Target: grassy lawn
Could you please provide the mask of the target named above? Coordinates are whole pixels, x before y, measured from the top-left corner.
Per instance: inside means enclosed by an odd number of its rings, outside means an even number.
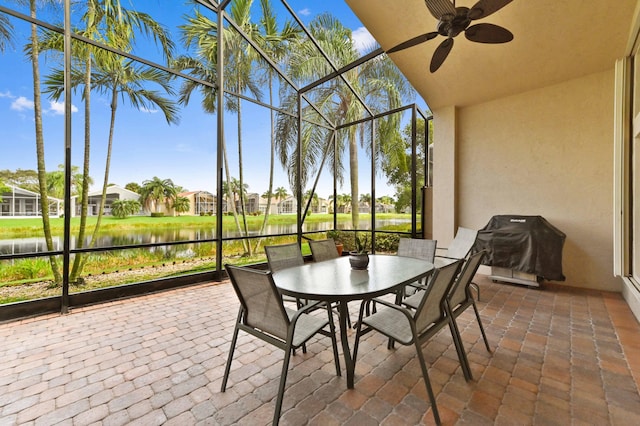
[[[101,231],[107,231],[116,229],[120,231],[125,230],[141,229],[153,227],[172,228],[192,228],[215,226],[216,222],[216,216],[191,216],[161,217],[137,216],[120,219],[108,216],[102,219]],[[17,237],[38,236],[42,234],[42,220],[38,218],[2,218],[0,222],[0,233],[7,238]],[[272,225],[277,224],[296,224],[296,214],[270,215],[268,223]],[[305,223],[314,223],[333,222],[333,214],[312,214],[306,218]],[[64,218],[51,218],[52,233],[58,235],[63,234]],[[410,219],[410,214],[376,214],[376,219]],[[262,224],[263,216],[247,216],[247,222],[250,227],[256,227]],[[233,216],[223,216],[223,227],[235,227]],[[80,222],[80,218],[74,216],[71,220],[71,233],[77,232]],[[89,232],[93,231],[97,220],[97,217],[88,217],[87,222]],[[351,220],[350,214],[338,214],[338,222],[347,222]],[[370,214],[360,214],[361,221],[370,219]]]
[[[74,285],[73,291],[83,291],[157,278],[196,272],[215,268],[216,243],[187,243],[183,246],[174,246],[163,251],[145,248],[90,253],[82,275],[82,284]],[[52,275],[48,258],[21,258],[0,262],[0,305],[13,302],[59,294],[60,289],[50,287]],[[144,232],[149,229],[184,229],[213,228],[216,224],[216,216],[195,216],[161,217],[137,216],[123,219],[104,217],[101,226],[101,235],[120,232]],[[20,219],[2,218],[0,222],[0,239],[42,237],[42,222],[40,218]],[[261,262],[265,260],[264,253],[260,248],[249,257],[244,251],[240,240],[224,242],[223,251],[226,260],[238,264]],[[389,225],[378,229],[392,231],[407,231],[410,227],[410,214],[377,214],[376,218],[381,220],[400,219],[401,223]],[[269,225],[296,225],[296,215],[269,215]],[[304,223],[333,223],[333,214],[311,214]],[[375,245],[383,250],[393,244],[393,234],[380,234]],[[295,240],[295,236],[265,237],[261,244],[280,244]],[[51,219],[52,233],[57,236],[63,235],[64,218]],[[249,228],[257,231],[262,223],[263,216],[246,216]],[[236,227],[233,216],[223,216],[223,227],[227,229]],[[71,218],[71,235],[77,234],[80,218]],[[351,223],[351,214],[338,214],[338,222]],[[95,216],[87,219],[89,233],[93,231],[96,223]],[[302,254],[311,254],[307,243],[302,243]],[[368,214],[360,214],[361,220],[366,221],[372,217]],[[346,233],[345,248],[352,237],[352,233]],[[191,253],[185,258],[179,255],[187,249]]]

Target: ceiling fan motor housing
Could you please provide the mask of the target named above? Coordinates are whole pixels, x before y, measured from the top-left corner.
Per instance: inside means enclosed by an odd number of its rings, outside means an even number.
[[[465,7],[456,7],[456,15],[448,14],[442,15],[438,23],[437,32],[446,37],[455,37],[469,26],[472,20],[468,17],[469,8]]]

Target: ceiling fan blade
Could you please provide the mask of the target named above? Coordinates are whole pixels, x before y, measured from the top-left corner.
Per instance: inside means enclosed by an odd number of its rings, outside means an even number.
[[[391,53],[399,51],[419,44],[430,40],[436,37],[439,34],[436,32],[430,32],[413,38],[406,41],[388,50],[387,49],[387,53]]]
[[[502,27],[493,24],[485,23],[479,23],[481,24],[476,24],[469,27],[465,30],[465,36],[468,40],[481,43],[488,43],[492,44],[505,43],[513,40],[514,36],[510,31]]]
[[[455,7],[451,1],[447,0],[425,0],[425,3],[430,12],[436,19],[440,20],[443,15],[449,15],[456,16],[456,11]]]
[[[469,19],[474,20],[483,18],[488,16],[492,14],[505,6],[513,0],[479,0],[469,11],[467,15]]]
[[[453,38],[447,38],[437,47],[433,55],[430,65],[430,72],[433,73],[438,70],[449,54],[453,46],[454,42]]]

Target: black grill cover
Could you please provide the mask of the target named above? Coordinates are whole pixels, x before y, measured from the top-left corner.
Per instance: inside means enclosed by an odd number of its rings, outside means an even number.
[[[497,215],[492,217],[488,224],[479,232],[474,246],[473,251],[487,250],[487,255],[483,263],[493,266],[506,268],[527,273],[534,274],[547,280],[564,281],[565,277],[562,272],[562,251],[565,238],[565,234],[550,224],[547,220],[540,216]]]

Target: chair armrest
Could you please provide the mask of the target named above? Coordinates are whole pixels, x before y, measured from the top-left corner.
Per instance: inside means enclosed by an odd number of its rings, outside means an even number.
[[[317,308],[322,305],[326,303],[327,302],[322,301],[318,301],[312,304],[308,304],[297,310],[293,317],[291,318],[290,322],[295,325],[300,315],[305,314],[309,311]]]
[[[408,309],[382,299],[374,298],[372,300],[383,305],[401,312],[402,313],[410,320],[413,318],[412,312],[408,310]]]
[[[456,260],[460,260],[461,259],[453,257],[441,255],[435,255],[435,257],[446,259]]]

